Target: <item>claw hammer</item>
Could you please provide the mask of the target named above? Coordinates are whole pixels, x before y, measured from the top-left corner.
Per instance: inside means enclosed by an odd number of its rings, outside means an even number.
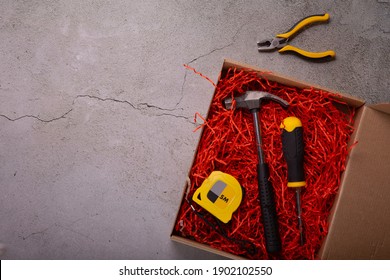
[[[261,91],[247,91],[244,95],[234,98],[236,102],[236,108],[241,108],[248,109],[251,113],[253,117],[257,148],[258,158],[257,172],[260,203],[262,214],[262,220],[264,228],[264,232],[266,245],[266,249],[268,253],[275,253],[281,251],[281,244],[278,227],[276,209],[274,198],[272,183],[269,180],[269,169],[264,160],[264,153],[262,149],[262,143],[259,116],[259,112],[263,101],[269,100],[274,101],[287,108],[289,104],[288,102],[270,93]],[[226,98],[223,102],[225,109],[231,109],[233,101],[232,98]]]

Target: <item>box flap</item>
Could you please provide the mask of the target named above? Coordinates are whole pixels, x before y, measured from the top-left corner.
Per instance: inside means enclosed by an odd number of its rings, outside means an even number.
[[[242,260],[244,260],[244,258],[219,250],[216,249],[204,244],[188,239],[175,235],[171,235],[171,240],[187,245],[198,248],[205,251],[219,255],[225,257],[229,259]]]
[[[369,105],[369,107],[382,112],[390,115],[390,103],[383,103],[381,104]]]
[[[224,68],[233,68],[245,70],[246,69],[253,71],[259,72],[260,76],[285,85],[299,88],[303,89],[310,88],[314,88],[322,90],[329,92],[335,93],[337,92],[334,90],[326,88],[316,85],[305,82],[299,81],[290,77],[285,76],[278,73],[273,72],[242,63],[234,61],[229,59],[224,59]],[[336,95],[334,98],[347,102],[349,105],[357,108],[365,104],[365,101],[348,94],[344,93],[336,93],[343,97],[339,99]]]
[[[354,136],[358,143],[351,151],[346,170],[343,175],[339,194],[335,203],[328,235],[319,255],[321,259],[390,259],[390,159],[390,115],[381,111],[388,112],[389,106],[379,106],[376,110],[363,106]]]

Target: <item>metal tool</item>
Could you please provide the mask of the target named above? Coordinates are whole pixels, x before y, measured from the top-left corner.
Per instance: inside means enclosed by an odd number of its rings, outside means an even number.
[[[302,188],[306,186],[304,171],[303,165],[304,153],[303,130],[301,121],[295,117],[289,117],[284,119],[281,125],[282,131],[282,139],[283,153],[287,163],[288,171],[288,181],[287,186],[291,188],[295,189],[296,195],[296,204],[298,223],[298,227],[300,235],[300,244],[303,245],[304,243],[304,238],[302,218],[301,196],[301,192]]]
[[[269,169],[264,160],[264,153],[262,149],[262,143],[259,116],[259,112],[263,101],[269,100],[277,102],[284,107],[288,107],[288,102],[274,95],[267,92],[257,91],[248,91],[243,95],[235,98],[236,108],[242,108],[247,109],[252,113],[254,124],[254,128],[256,136],[257,150],[259,162],[257,166],[258,183],[260,202],[266,245],[267,252],[274,253],[281,250],[281,244],[277,221],[277,217],[272,184],[269,180]],[[226,109],[232,108],[233,98],[226,98],[223,102]]]
[[[325,22],[329,21],[329,14],[326,14],[320,15],[315,15],[309,16],[301,20],[297,23],[285,33],[277,34],[276,37],[270,40],[263,40],[257,42],[259,52],[260,51],[272,51],[279,48],[279,54],[287,51],[292,51],[297,53],[307,58],[317,59],[322,58],[334,58],[336,53],[332,50],[321,52],[309,52],[293,46],[287,44],[289,40],[306,26],[314,23]]]

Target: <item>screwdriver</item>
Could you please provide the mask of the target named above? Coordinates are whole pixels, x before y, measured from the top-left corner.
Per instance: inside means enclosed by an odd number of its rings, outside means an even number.
[[[301,121],[295,117],[288,117],[283,120],[281,125],[282,133],[282,144],[284,157],[287,163],[288,175],[288,181],[287,186],[294,189],[296,193],[296,204],[298,223],[298,227],[300,235],[300,245],[304,244],[303,224],[302,219],[301,197],[301,193],[302,187],[306,187],[303,164],[304,145],[303,140],[303,129]]]

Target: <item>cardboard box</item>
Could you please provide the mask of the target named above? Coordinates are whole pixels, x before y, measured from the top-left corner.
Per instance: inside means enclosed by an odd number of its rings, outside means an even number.
[[[341,176],[341,183],[329,219],[329,231],[318,254],[318,259],[390,259],[390,116],[390,103],[366,106],[364,101],[347,94],[341,94],[332,90],[290,78],[248,65],[230,60],[225,60],[222,67],[222,71],[230,68],[234,68],[259,72],[263,78],[289,86],[300,88],[315,88],[338,94],[337,98],[345,102],[350,106],[356,108],[356,112],[354,125],[355,129],[351,137],[349,145],[358,140],[358,144],[352,149],[347,160],[346,169]],[[238,259],[239,257],[210,247],[177,235],[172,230],[171,239],[178,242],[234,259]],[[185,184],[183,196],[184,197],[187,184]]]

